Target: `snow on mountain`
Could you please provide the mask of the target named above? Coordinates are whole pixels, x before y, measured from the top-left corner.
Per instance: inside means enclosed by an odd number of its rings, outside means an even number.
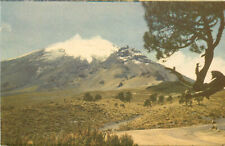
[[[120,48],[117,52],[118,57],[119,55],[119,59],[121,59],[125,64],[129,61],[134,61],[132,62],[136,64],[145,63],[147,65],[148,63],[152,63],[153,62],[149,59],[138,50],[134,49],[135,48],[130,48],[127,46],[128,47],[124,47]]]
[[[58,43],[51,45],[45,49],[46,55],[43,57],[48,60],[53,60],[64,55],[71,56],[75,58],[79,57],[83,60],[87,60],[89,63],[92,62],[93,58],[104,61],[104,60],[114,52],[118,50],[119,48],[115,46],[110,42],[107,40],[103,39],[99,36],[94,37],[90,39],[84,39],[78,34],[76,35],[70,39],[63,42]]]

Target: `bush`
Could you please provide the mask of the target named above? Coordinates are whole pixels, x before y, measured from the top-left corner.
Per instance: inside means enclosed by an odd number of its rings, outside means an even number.
[[[120,146],[120,140],[118,136],[116,135],[109,135],[108,133],[106,143],[107,146]]]
[[[133,146],[134,144],[132,137],[126,134],[124,136],[123,134],[120,138],[120,145],[123,146]]]
[[[116,95],[116,99],[121,99],[119,100],[124,101],[124,93],[123,92],[119,92],[117,96]]]
[[[127,91],[129,92],[126,92],[125,96],[123,92],[118,93],[116,97],[115,98],[120,100],[124,102],[130,102],[132,98],[132,96],[131,92]]]
[[[29,139],[21,137],[21,138],[14,139],[15,142],[14,143],[18,145],[64,145],[83,146],[139,146],[136,144],[134,144],[132,137],[126,134],[119,137],[117,135],[107,134],[101,131],[94,129],[88,129],[86,130],[84,129],[80,131],[81,132],[66,134],[67,133],[62,133],[58,135],[50,135],[49,137],[45,137],[35,136]]]
[[[181,96],[179,100],[179,104],[183,104],[185,101],[183,96]]]
[[[179,103],[180,104],[186,103],[184,104],[187,106],[189,106],[187,105],[192,106],[192,99],[187,97],[187,95],[186,97],[184,93],[180,96]]]
[[[109,135],[108,133],[106,143],[107,146],[139,146],[136,144],[134,144],[134,142],[131,136],[130,136],[126,134],[125,134],[120,137],[119,137],[116,135]]]
[[[99,83],[99,84],[104,85],[105,81],[104,83],[104,80],[101,80]]]
[[[99,94],[96,94],[95,99],[95,101],[101,100],[102,98],[103,97]]]
[[[118,96],[117,94],[116,99],[119,99],[124,102],[130,102],[132,98],[132,93],[128,91],[129,92],[126,92],[125,96],[123,92],[118,93]]]
[[[155,103],[157,100],[157,93],[150,95],[149,100],[153,103]]]
[[[132,98],[132,93],[128,91],[126,94],[125,101],[130,102]]]
[[[91,94],[89,93],[85,93],[83,100],[86,101],[93,101],[94,100]]]
[[[169,96],[167,99],[168,102],[172,102],[173,99],[172,96]]]
[[[151,106],[151,102],[150,99],[146,99],[144,102],[144,106]]]
[[[158,103],[164,103],[164,96],[162,94],[160,97],[159,95]]]
[[[90,93],[85,93],[84,97],[83,98],[84,101],[97,101],[102,99],[102,96],[100,94],[96,94],[94,98]]]
[[[124,104],[120,104],[120,108],[121,107],[125,108],[125,105]]]
[[[194,100],[196,100],[199,106],[200,104],[201,106],[201,100],[202,102],[204,97],[200,96],[202,97],[195,97]]]

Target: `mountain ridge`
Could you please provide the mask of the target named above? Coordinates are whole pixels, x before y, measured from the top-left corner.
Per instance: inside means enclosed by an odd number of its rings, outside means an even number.
[[[3,61],[1,66],[2,70],[1,77],[2,79],[1,84],[1,91],[12,91],[16,89],[22,89],[27,87],[36,86],[38,90],[45,90],[69,88],[75,88],[80,91],[97,90],[108,90],[143,87],[154,85],[164,81],[177,81],[176,76],[172,74],[161,65],[149,59],[139,51],[133,48],[126,47],[122,47],[112,53],[105,59],[100,59],[93,56],[91,62],[80,57],[76,57],[66,55],[62,48],[58,49],[58,53],[56,56],[52,56],[44,49],[26,55],[13,60]]]

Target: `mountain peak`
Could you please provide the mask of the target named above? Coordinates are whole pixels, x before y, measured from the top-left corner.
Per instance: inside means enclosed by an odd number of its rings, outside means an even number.
[[[117,52],[117,56],[118,55],[120,60],[122,60],[125,64],[129,61],[131,61],[136,64],[144,63],[146,64],[151,63],[153,62],[149,59],[138,50],[134,48],[129,48],[129,46],[125,47],[120,48]]]
[[[78,34],[76,35],[70,39],[63,42],[57,43],[50,46],[45,49],[45,53],[46,52],[48,57],[46,58],[47,60],[49,56],[50,57],[49,59],[57,58],[61,56],[71,56],[75,58],[80,57],[81,60],[87,60],[89,63],[92,62],[93,58],[95,58],[103,61],[108,57],[114,52],[118,50],[119,48],[114,45],[109,41],[104,39],[99,36],[94,37],[89,39],[84,39],[79,35]]]

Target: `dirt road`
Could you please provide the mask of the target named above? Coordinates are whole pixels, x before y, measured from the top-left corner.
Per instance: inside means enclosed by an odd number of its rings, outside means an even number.
[[[116,132],[116,134],[120,135],[126,133],[132,136],[134,140],[134,142],[140,145],[220,145],[225,144],[225,119],[219,119],[221,120],[217,120],[215,126],[219,129],[212,129],[212,124],[206,125],[193,126],[189,127],[180,128],[160,129],[136,130],[126,131]]]

